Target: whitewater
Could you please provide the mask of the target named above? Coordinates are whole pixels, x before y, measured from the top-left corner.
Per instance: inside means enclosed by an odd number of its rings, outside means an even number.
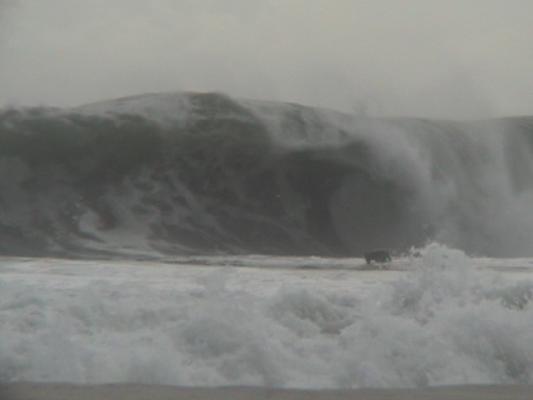
[[[203,257],[162,262],[91,261],[3,257],[0,261],[0,324],[2,335],[0,346],[0,379],[4,382],[136,383],[187,386],[245,385],[300,388],[423,387],[439,385],[533,383],[533,259],[506,259],[470,258],[463,253],[434,243],[417,252],[417,257],[397,258],[389,270],[369,269],[361,259],[332,259],[316,257]]]

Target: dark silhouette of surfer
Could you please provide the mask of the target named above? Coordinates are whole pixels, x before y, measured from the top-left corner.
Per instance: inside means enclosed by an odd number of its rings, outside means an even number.
[[[366,252],[364,255],[367,264],[371,264],[373,262],[380,263],[384,263],[391,262],[392,260],[390,253],[388,250],[372,250],[374,251]]]

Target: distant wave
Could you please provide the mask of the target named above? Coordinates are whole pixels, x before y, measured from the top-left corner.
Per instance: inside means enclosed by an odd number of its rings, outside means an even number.
[[[433,121],[417,119],[372,119],[290,104],[233,99],[221,94],[172,93],[145,95],[92,104],[72,109],[33,108],[0,110],[0,254],[69,255],[88,256],[223,253],[255,253],[309,255],[359,255],[368,248],[385,247],[401,251],[432,238],[470,252],[494,256],[533,255],[533,116],[476,122]]]

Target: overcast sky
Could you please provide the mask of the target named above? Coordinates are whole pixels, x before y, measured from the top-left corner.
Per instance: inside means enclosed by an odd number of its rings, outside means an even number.
[[[0,0],[0,105],[49,105],[70,106],[103,99],[148,92],[187,90],[200,91],[222,91],[234,96],[289,101],[338,109],[378,113],[458,118],[533,113],[533,0],[156,0]]]

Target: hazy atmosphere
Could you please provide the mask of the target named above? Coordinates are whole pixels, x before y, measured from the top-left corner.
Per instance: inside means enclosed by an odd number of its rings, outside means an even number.
[[[471,400],[532,399],[533,372],[533,0],[0,0],[0,400],[101,399],[230,399],[401,400],[442,399]]]
[[[314,0],[156,0],[152,1],[130,0],[2,0],[0,20],[0,105],[41,105],[72,106],[103,99],[148,92],[171,91],[221,91],[234,96],[295,102],[356,112],[453,118],[470,118],[533,113],[533,3],[529,0],[412,1]]]

